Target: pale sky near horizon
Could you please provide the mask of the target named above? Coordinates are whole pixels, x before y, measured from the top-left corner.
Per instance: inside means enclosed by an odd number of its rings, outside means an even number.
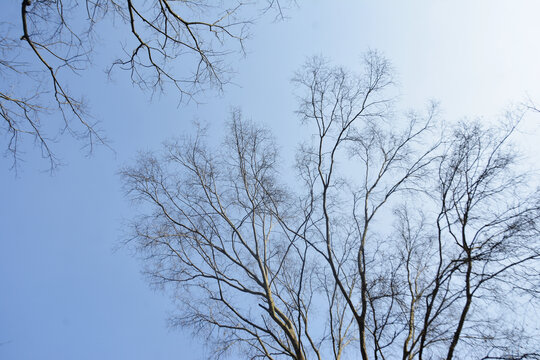
[[[540,1],[441,1],[358,1],[298,0],[298,8],[289,9],[287,21],[275,22],[268,18],[253,26],[251,39],[246,43],[248,56],[235,64],[237,74],[222,96],[203,96],[202,103],[177,106],[177,97],[168,93],[149,101],[148,96],[124,81],[125,74],[116,74],[114,82],[108,82],[102,66],[84,75],[76,86],[83,86],[93,114],[98,119],[114,150],[99,148],[88,158],[80,148],[80,144],[66,137],[54,146],[65,165],[52,175],[45,171],[47,165],[30,146],[17,175],[10,170],[11,158],[0,156],[0,350],[0,359],[12,360],[55,359],[204,359],[204,339],[190,337],[189,333],[167,329],[167,316],[175,310],[168,295],[151,289],[141,272],[143,264],[132,256],[127,248],[120,246],[126,221],[135,213],[123,193],[117,172],[122,166],[133,163],[138,151],[157,150],[163,140],[192,131],[192,121],[197,119],[211,123],[213,134],[219,134],[232,107],[240,107],[245,115],[272,128],[287,157],[293,150],[301,129],[294,111],[296,105],[290,80],[308,56],[317,55],[328,57],[334,64],[358,70],[362,53],[369,49],[379,49],[392,63],[397,73],[400,108],[422,108],[431,98],[441,102],[442,116],[449,120],[482,117],[488,120],[502,113],[509,105],[523,101],[528,97],[540,105]],[[540,122],[539,116],[531,115],[528,137],[524,137],[533,160],[539,162],[537,135],[531,132]],[[1,4],[0,21],[19,10],[19,2]],[[109,44],[101,49],[99,62],[104,63],[118,47]],[[2,136],[0,146],[4,151],[7,138]]]

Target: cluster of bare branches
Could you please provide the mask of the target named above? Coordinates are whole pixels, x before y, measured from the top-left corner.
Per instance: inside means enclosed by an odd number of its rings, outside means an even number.
[[[299,116],[314,133],[310,141],[299,148],[296,177],[285,176],[271,133],[243,119],[238,111],[233,114],[227,139],[216,149],[205,143],[204,131],[190,140],[168,144],[163,157],[145,153],[135,166],[123,170],[126,188],[133,198],[146,203],[144,215],[133,222],[133,237],[146,260],[155,283],[174,287],[180,313],[173,323],[207,334],[218,358],[241,350],[250,359],[429,359],[438,358],[519,359],[538,358],[538,328],[526,308],[538,306],[540,278],[540,198],[531,175],[519,170],[517,153],[511,139],[520,121],[520,114],[507,118],[501,126],[487,127],[473,121],[445,127],[438,119],[437,106],[432,104],[426,112],[395,116],[388,93],[392,80],[388,62],[376,53],[369,53],[362,77],[314,58],[294,77],[300,91]]]
[[[51,146],[59,134],[66,132],[78,139],[82,139],[91,148],[96,143],[106,142],[90,118],[83,97],[68,86],[71,73],[79,74],[91,64],[96,24],[104,18],[119,19],[130,39],[124,47],[124,54],[110,66],[109,73],[116,67],[130,72],[133,83],[150,92],[163,91],[165,87],[172,86],[181,99],[194,99],[202,91],[210,87],[220,88],[230,80],[230,70],[225,59],[233,50],[242,52],[249,26],[262,12],[275,11],[278,16],[282,16],[282,4],[277,0],[259,1],[254,12],[253,4],[240,1],[226,1],[214,2],[203,0],[191,1],[157,0],[143,2],[128,0],[21,0],[18,20],[1,23],[2,33],[0,40],[0,76],[2,80],[0,91],[0,114],[3,120],[2,127],[7,135],[7,150],[13,155],[14,167],[19,156],[18,142],[25,137],[34,138],[44,157],[49,160],[51,170],[59,164]]]

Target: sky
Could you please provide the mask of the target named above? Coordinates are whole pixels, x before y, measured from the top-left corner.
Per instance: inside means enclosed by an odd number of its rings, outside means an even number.
[[[168,294],[152,288],[142,272],[143,264],[123,242],[127,223],[137,211],[124,194],[118,172],[122,167],[133,163],[139,151],[157,150],[164,140],[192,132],[194,119],[209,122],[212,134],[219,134],[233,107],[240,107],[246,116],[271,128],[286,155],[293,153],[301,128],[294,112],[296,104],[291,78],[309,56],[321,55],[354,71],[360,69],[362,53],[370,49],[381,51],[391,62],[397,74],[400,106],[404,108],[422,108],[432,99],[440,101],[443,117],[451,121],[467,117],[489,120],[501,114],[508,106],[530,98],[540,104],[540,24],[537,19],[540,9],[539,1],[438,1],[358,1],[298,0],[298,7],[288,10],[286,20],[278,22],[266,17],[254,26],[247,47],[247,56],[235,62],[234,84],[227,87],[222,95],[209,94],[198,104],[178,104],[176,94],[166,93],[152,99],[126,81],[126,74],[118,73],[109,81],[102,70],[120,49],[117,43],[107,43],[99,47],[95,68],[82,76],[77,83],[83,90],[114,151],[101,146],[89,157],[79,143],[66,136],[54,146],[64,165],[51,176],[37,150],[29,146],[17,173],[10,170],[11,158],[0,157],[0,359],[205,359],[204,340],[167,326],[167,317],[175,311]],[[540,119],[532,115],[523,139],[533,161],[539,161],[535,130]],[[1,21],[19,9],[17,2],[2,3]],[[6,137],[1,137],[0,146],[5,147]]]

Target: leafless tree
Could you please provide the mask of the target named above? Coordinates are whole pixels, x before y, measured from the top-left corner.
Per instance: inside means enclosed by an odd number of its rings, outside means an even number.
[[[68,86],[70,73],[79,73],[91,64],[96,24],[103,19],[114,19],[119,30],[131,35],[120,58],[111,65],[109,73],[117,67],[128,71],[134,84],[153,93],[171,85],[181,99],[194,99],[200,92],[209,87],[221,89],[229,80],[230,71],[225,56],[234,51],[242,51],[250,24],[262,13],[273,11],[276,17],[283,17],[282,4],[277,0],[264,0],[256,2],[198,0],[194,1],[154,0],[145,2],[126,0],[22,0],[20,4],[20,18],[15,21],[0,22],[0,79],[0,113],[3,131],[7,134],[7,150],[12,154],[15,166],[19,156],[18,145],[23,138],[33,137],[53,170],[59,163],[50,145],[58,134],[66,132],[78,139],[84,140],[90,148],[96,143],[105,143],[105,140],[91,120],[82,96]]]
[[[292,200],[279,185],[276,170],[277,154],[273,141],[267,132],[241,121],[239,113],[234,113],[230,134],[220,153],[212,153],[206,148],[200,135],[185,145],[170,144],[163,162],[150,155],[142,156],[137,168],[127,169],[123,172],[128,188],[138,199],[148,200],[160,209],[134,223],[135,236],[156,268],[153,274],[157,281],[170,282],[177,285],[179,298],[182,303],[182,314],[175,320],[180,324],[193,326],[198,330],[207,330],[217,341],[215,354],[220,355],[239,343],[252,357],[272,358],[289,357],[304,359],[319,352],[318,339],[310,337],[311,298],[316,286],[314,273],[318,270],[310,258],[309,249],[296,233],[304,233],[307,224],[300,215],[291,211]],[[292,231],[288,229],[284,219],[297,218],[298,226]]]
[[[435,103],[424,112],[396,116],[389,93],[392,82],[389,63],[374,51],[367,55],[362,77],[312,58],[294,79],[299,91],[299,116],[315,134],[299,148],[296,165],[297,177],[287,177],[271,135],[234,112],[226,142],[215,148],[205,143],[204,131],[191,140],[169,144],[163,156],[143,154],[135,167],[122,170],[127,190],[136,200],[147,202],[143,216],[133,222],[133,239],[147,259],[150,273],[157,284],[174,287],[180,313],[173,323],[207,333],[219,358],[229,351],[245,351],[247,358],[290,359],[431,359],[435,358],[522,359],[538,357],[538,331],[526,308],[538,306],[540,248],[539,231],[540,202],[533,175],[519,167],[517,152],[511,140],[522,114],[509,114],[502,127],[486,127],[471,121],[446,127],[439,119]]]

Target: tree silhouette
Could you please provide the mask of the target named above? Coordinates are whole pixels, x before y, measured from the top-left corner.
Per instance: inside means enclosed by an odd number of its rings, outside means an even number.
[[[294,79],[300,90],[299,117],[313,133],[311,141],[300,146],[296,161],[297,176],[286,176],[272,134],[233,112],[226,141],[216,149],[206,143],[203,130],[193,138],[168,144],[163,155],[143,154],[135,165],[122,171],[127,192],[136,200],[144,202],[142,216],[133,221],[133,239],[149,265],[149,272],[156,283],[172,287],[180,309],[173,323],[207,335],[218,359],[229,353],[242,352],[247,358],[290,359],[426,359],[437,358],[522,359],[538,357],[538,330],[526,307],[537,306],[540,257],[539,228],[540,205],[534,177],[520,169],[517,152],[511,141],[523,113],[510,113],[500,125],[488,127],[476,122],[461,122],[449,127],[440,123],[434,103],[425,112],[395,116],[388,93],[392,80],[388,62],[375,52],[367,54],[362,77],[318,59],[311,59]]]
[[[3,131],[8,135],[7,149],[12,155],[15,167],[19,157],[18,144],[23,138],[34,138],[41,150],[42,156],[48,160],[52,171],[59,163],[51,146],[52,140],[59,133],[67,133],[92,148],[95,143],[107,143],[90,118],[88,107],[66,78],[71,73],[79,74],[90,65],[97,23],[106,19],[114,19],[119,30],[131,35],[131,41],[124,46],[124,52],[109,68],[109,73],[117,69],[128,71],[134,84],[152,93],[172,88],[180,98],[189,101],[209,87],[221,89],[230,80],[230,69],[225,58],[232,52],[242,52],[250,25],[263,13],[273,12],[276,17],[282,17],[282,4],[277,0],[250,2],[224,1],[219,2],[155,0],[141,3],[129,0],[21,0],[20,5],[20,18],[0,24],[0,75],[2,82],[0,89],[0,113]],[[53,121],[59,118],[61,123]]]

